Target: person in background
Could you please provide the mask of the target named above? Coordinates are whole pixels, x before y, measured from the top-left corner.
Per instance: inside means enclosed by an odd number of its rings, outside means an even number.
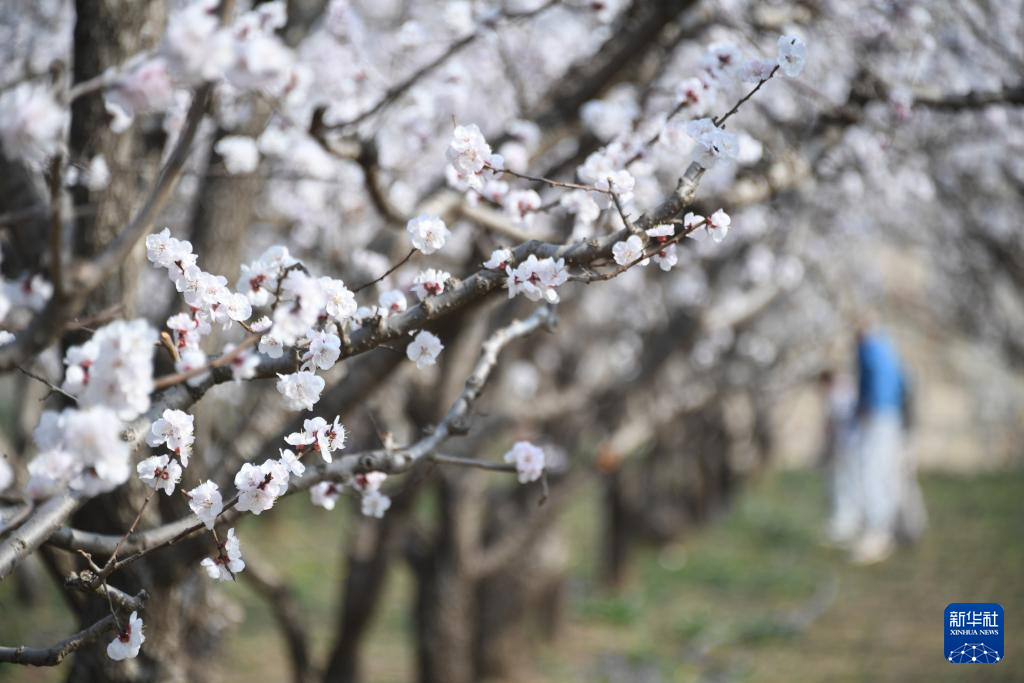
[[[837,374],[830,368],[821,372],[818,379],[827,412],[821,462],[825,470],[830,502],[830,513],[826,533],[831,544],[846,545],[854,541],[863,526],[862,483],[861,471],[857,448],[857,423],[856,419],[857,395],[853,382],[848,376]]]
[[[897,351],[887,336],[873,326],[865,323],[858,327],[857,342],[858,383],[856,408],[863,490],[864,531],[853,550],[853,561],[864,564],[882,561],[890,555],[897,539],[910,541],[916,539],[924,530],[924,511],[913,468],[905,449],[906,426],[905,414],[909,398],[907,379]]]

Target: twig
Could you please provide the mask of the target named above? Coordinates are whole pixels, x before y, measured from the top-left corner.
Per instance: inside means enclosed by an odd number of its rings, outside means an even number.
[[[43,377],[19,365],[17,368],[23,374],[43,384],[49,388],[51,394],[54,393],[58,393],[76,402],[78,401],[77,397],[72,395]]]
[[[431,461],[440,464],[451,465],[495,471],[515,473],[516,469],[515,465],[510,463],[499,463],[486,461],[470,458],[448,455],[437,453],[433,453],[426,457]]]
[[[51,223],[49,236],[50,258],[50,274],[54,297],[63,298],[64,292],[61,249],[63,222],[62,202],[64,158],[63,154],[58,154],[53,159],[50,168],[49,178],[50,202],[51,208],[50,215]]]
[[[57,666],[66,658],[83,647],[111,633],[117,622],[113,615],[109,615],[83,630],[47,648],[31,648],[26,646],[10,647],[0,646],[0,662],[4,662],[36,666]],[[121,607],[123,611],[142,610],[149,593],[143,590],[123,603]],[[111,595],[107,591],[116,590],[107,588],[104,594]]]
[[[135,530],[156,489],[148,491],[143,503],[128,530],[114,548],[113,551],[93,582],[94,586],[104,583],[106,578],[113,572],[116,565],[117,554],[125,541]]]
[[[610,195],[614,194],[609,190],[603,190],[591,185],[569,182],[557,181],[547,178],[520,173],[506,168],[497,168],[486,163],[484,167],[492,172],[509,175],[525,180],[546,184],[550,186],[565,189],[581,190]]]
[[[372,106],[354,117],[346,121],[326,126],[325,129],[333,131],[344,130],[360,123],[392,103],[399,98],[415,85],[417,81],[446,63],[450,59],[455,56],[482,36],[485,32],[478,30],[461,38],[450,45],[442,54],[416,70],[404,79],[387,89],[381,98],[376,101]],[[518,13],[506,13],[498,19],[513,20],[518,20],[530,18],[537,15],[558,4],[561,0],[552,0],[534,9]]]
[[[153,383],[156,390],[164,389],[209,372],[216,368],[230,364],[235,360],[248,348],[255,344],[261,337],[257,334],[251,334],[246,337],[233,349],[203,366],[178,373],[157,378]]]
[[[731,109],[719,117],[711,119],[713,123],[716,127],[722,128],[727,120],[738,111],[740,107],[758,92],[762,86],[766,83],[776,74],[780,67],[776,65],[765,79],[760,80],[753,89],[737,101]]]
[[[416,249],[411,249],[404,257],[379,277],[373,280],[351,290],[353,293],[357,293],[382,281],[392,274],[411,259],[417,251]]]

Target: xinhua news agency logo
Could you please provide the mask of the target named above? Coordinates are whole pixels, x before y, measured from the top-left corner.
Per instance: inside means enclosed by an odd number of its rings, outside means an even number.
[[[998,603],[951,603],[945,609],[945,658],[952,663],[996,663],[1004,659],[1004,610]]]

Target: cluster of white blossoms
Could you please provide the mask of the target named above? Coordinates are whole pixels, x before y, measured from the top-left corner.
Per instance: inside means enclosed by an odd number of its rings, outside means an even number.
[[[646,230],[646,234],[658,249],[651,257],[654,262],[665,272],[670,271],[678,262],[678,258],[677,247],[675,243],[667,244],[675,234],[675,227],[670,224],[662,224]]]
[[[67,369],[62,389],[77,398],[79,405],[84,407],[101,405],[116,410],[122,419],[129,420],[146,411],[150,405],[150,394],[153,389],[153,374],[152,359],[158,334],[145,320],[114,321],[98,329],[84,345],[69,347],[64,360]]]
[[[538,479],[542,476],[545,465],[545,454],[542,449],[527,441],[517,441],[504,456],[504,462],[515,465],[519,482],[524,484]]]
[[[133,611],[117,636],[108,645],[106,651],[109,658],[115,661],[119,661],[136,657],[139,653],[142,643],[146,640],[143,631],[143,620],[138,616],[137,612]]]
[[[228,173],[233,175],[251,173],[259,166],[259,150],[256,140],[247,136],[232,135],[221,138],[214,146],[214,150],[222,159]]]
[[[268,459],[260,465],[245,463],[234,477],[234,484],[239,493],[236,509],[243,512],[248,511],[256,515],[272,508],[276,500],[286,493],[289,483],[290,471],[285,463],[279,460]]]
[[[220,581],[233,580],[236,574],[244,570],[245,564],[241,554],[239,542],[234,528],[228,530],[226,541],[218,544],[218,553],[216,557],[208,557],[202,560],[201,565],[212,579]]]
[[[280,374],[277,387],[290,410],[312,409],[320,397],[326,381],[315,372],[330,370],[341,356],[340,327],[358,325],[356,298],[340,279],[311,276],[303,264],[291,256],[286,246],[268,248],[256,261],[243,265],[234,292],[228,287],[226,278],[201,271],[190,243],[173,238],[165,229],[147,238],[148,257],[156,266],[165,267],[191,311],[177,314],[166,321],[180,355],[175,367],[180,373],[207,366],[207,357],[201,346],[202,338],[210,333],[213,323],[239,324],[251,333],[261,334],[257,351],[271,358],[280,358],[291,345],[302,350],[301,367],[294,373]],[[260,361],[255,350],[247,348],[232,359],[231,368],[236,381],[254,377]],[[246,326],[246,321],[253,317],[254,307],[270,307],[269,312]],[[198,373],[187,379],[190,384],[202,384],[208,373]],[[234,349],[233,345],[223,350],[228,353]]]
[[[709,236],[714,242],[719,243],[726,239],[731,223],[731,218],[723,209],[719,209],[710,216],[706,218],[700,215],[689,212],[684,216],[684,228],[687,232],[687,237],[700,241]]]
[[[39,499],[47,497],[68,488],[88,496],[93,496],[112,490],[127,480],[131,473],[130,461],[131,449],[128,443],[120,437],[124,425],[114,410],[104,406],[95,406],[82,409],[68,408],[61,412],[44,411],[32,436],[40,452],[26,465],[30,477],[25,491],[29,497]]]
[[[328,510],[334,509],[340,496],[344,490],[344,486],[340,483],[332,481],[324,481],[313,486],[310,490],[310,495],[312,504]]]
[[[515,190],[507,193],[503,201],[505,213],[511,217],[513,221],[529,228],[532,224],[535,215],[542,205],[542,200],[539,194],[533,190]]]
[[[447,169],[449,184],[461,190],[482,190],[488,174],[504,168],[504,158],[494,153],[476,124],[456,125],[446,155],[449,165]]]
[[[560,299],[557,289],[568,281],[569,275],[563,258],[556,261],[552,258],[537,259],[536,255],[530,254],[525,260],[514,268],[510,265],[505,265],[506,279],[505,286],[511,299],[520,294],[532,301],[539,301],[543,300],[549,303],[558,303]],[[491,261],[496,258],[492,253]]]
[[[68,120],[68,109],[57,102],[49,87],[40,82],[26,81],[0,94],[0,152],[12,160],[21,160],[29,164],[38,166],[57,153],[63,139]]]
[[[805,63],[806,48],[802,40],[794,36],[781,36],[777,42],[777,55],[775,60],[746,59],[738,47],[730,43],[717,43],[710,46],[702,61],[704,72],[701,78],[685,80],[680,89],[679,105],[694,113],[706,111],[705,103],[714,97],[716,91],[736,82],[757,83],[769,80],[779,68],[787,76],[794,77],[800,74]],[[697,144],[700,151],[696,161],[707,169],[721,158],[736,159],[740,150],[740,140],[736,135],[723,129],[712,118],[698,118],[687,123],[686,132]]]
[[[360,495],[360,501],[361,513],[366,516],[377,518],[382,518],[391,505],[391,498],[380,491],[380,487],[387,478],[386,473],[374,471],[363,474],[356,474],[351,479],[351,488]],[[325,481],[317,484],[310,489],[310,497],[313,504],[328,510],[333,510],[346,487],[343,483],[335,481]]]
[[[169,277],[188,305],[191,312],[174,314],[165,322],[174,339],[178,357],[174,368],[179,372],[189,372],[207,366],[207,357],[201,346],[202,338],[211,333],[213,324],[220,323],[226,328],[234,323],[247,321],[252,315],[252,307],[245,294],[234,292],[228,287],[226,278],[206,272],[199,268],[197,256],[193,253],[191,243],[171,237],[169,229],[165,229],[146,238],[147,258],[155,265],[166,269]],[[188,379],[189,384],[197,385],[206,380],[206,373],[199,373]]]
[[[387,477],[386,473],[380,472],[369,472],[364,474],[358,474],[353,477],[352,484],[353,488],[361,494],[361,511],[363,515],[378,518],[382,518],[391,505],[391,499],[380,491],[381,486]]]
[[[180,480],[184,468],[188,466],[194,442],[194,419],[192,415],[176,409],[168,409],[163,412],[162,417],[154,421],[146,438],[147,443],[152,447],[164,445],[171,451],[171,455],[155,455],[140,462],[137,466],[137,473],[143,482],[155,490],[163,490],[168,496],[172,493]]]
[[[446,241],[451,234],[444,222],[438,216],[420,215],[408,221],[406,229],[413,247],[417,250],[426,255],[432,254],[444,247]]]
[[[219,3],[209,0],[196,0],[169,16],[162,44],[156,53],[136,60],[127,66],[105,92],[107,109],[114,118],[112,128],[117,132],[127,129],[136,115],[167,110],[174,106],[178,92],[203,82],[223,79],[236,90],[264,92],[275,97],[294,97],[310,79],[309,68],[298,63],[294,54],[274,33],[286,24],[286,10],[284,1],[268,2],[240,15],[230,27],[222,25],[217,15]],[[231,154],[217,149],[219,154]]]

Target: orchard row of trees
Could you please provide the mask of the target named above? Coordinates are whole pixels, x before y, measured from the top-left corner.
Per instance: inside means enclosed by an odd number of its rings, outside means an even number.
[[[81,627],[58,644],[2,644],[0,661],[37,666],[67,663],[70,681],[216,679],[225,600],[217,580],[249,581],[275,611],[295,680],[360,681],[362,645],[393,566],[406,562],[415,577],[416,660],[420,680],[454,682],[516,676],[538,615],[553,633],[567,560],[556,521],[574,498],[598,489],[604,573],[611,586],[624,577],[632,547],[669,542],[719,509],[773,450],[772,410],[782,394],[823,368],[846,311],[872,301],[872,264],[882,249],[918,249],[940,263],[934,314],[1019,360],[1021,239],[1007,194],[1022,183],[1020,148],[1019,3],[933,7],[925,3],[710,4],[691,0],[462,2],[149,2],[38,2],[1,9],[5,68],[0,85],[0,366],[14,401],[0,459],[0,581],[25,581],[40,566],[55,580]],[[241,515],[273,515],[280,496],[305,493],[319,507],[351,505],[361,513],[345,531],[344,583],[331,655],[319,661],[287,581],[233,529]]]

